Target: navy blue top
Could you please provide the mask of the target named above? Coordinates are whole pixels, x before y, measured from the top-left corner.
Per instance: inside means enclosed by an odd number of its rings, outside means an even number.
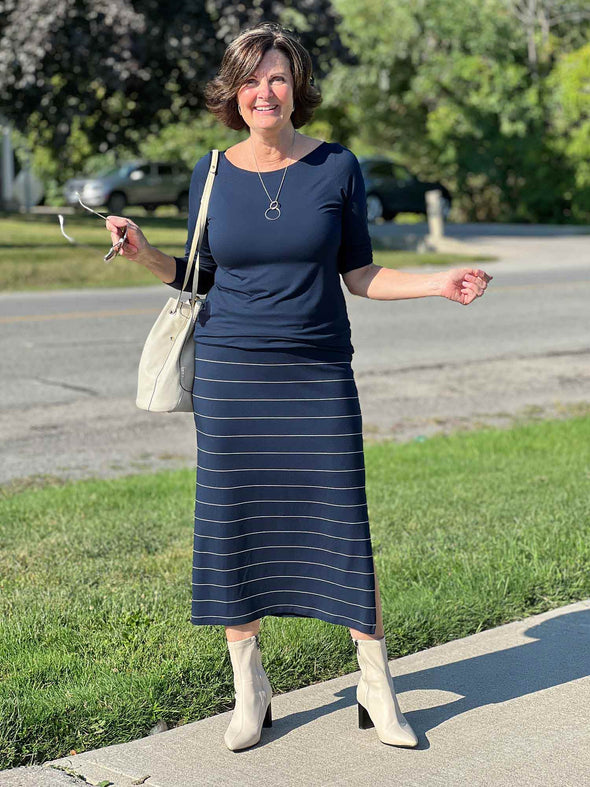
[[[266,220],[264,213],[270,204],[257,173],[239,168],[221,154],[210,201],[207,225],[200,256],[199,293],[210,292],[195,327],[195,340],[201,343],[252,349],[262,348],[323,347],[352,352],[349,321],[339,275],[372,263],[372,252],[366,217],[365,187],[358,161],[352,152],[339,144],[323,142],[314,150],[288,167],[279,199],[282,215],[275,221]],[[176,258],[176,279],[170,285],[179,290],[182,286],[201,197],[210,162],[209,152],[195,164],[190,185],[188,235],[184,258]],[[261,174],[267,189],[274,199],[285,168]]]

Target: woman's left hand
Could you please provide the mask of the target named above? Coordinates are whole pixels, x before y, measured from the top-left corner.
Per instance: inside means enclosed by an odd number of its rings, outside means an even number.
[[[441,274],[441,288],[440,295],[463,305],[468,305],[476,298],[482,296],[487,288],[487,284],[493,277],[487,274],[482,269],[460,268],[453,268]]]

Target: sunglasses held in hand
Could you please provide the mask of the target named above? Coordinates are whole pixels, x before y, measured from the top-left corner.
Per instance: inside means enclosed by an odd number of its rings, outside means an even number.
[[[124,228],[119,228],[119,232],[123,232],[121,238],[114,244],[103,258],[105,262],[108,262],[114,258],[119,252],[126,241],[129,226],[127,223]],[[66,234],[64,227],[64,219],[63,215],[59,214],[58,217],[62,234],[69,242],[75,245],[89,247],[84,244],[77,243],[73,238]],[[92,213],[98,216],[106,221],[108,217],[101,214],[84,204],[81,199],[80,194],[76,193],[79,202],[82,207]]]

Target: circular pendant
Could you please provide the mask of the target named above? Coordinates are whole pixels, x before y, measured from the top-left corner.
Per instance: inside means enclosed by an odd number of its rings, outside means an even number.
[[[269,207],[265,212],[265,218],[270,221],[276,220],[280,217],[281,213],[278,200],[272,200]],[[277,214],[275,215],[268,215],[271,214]]]

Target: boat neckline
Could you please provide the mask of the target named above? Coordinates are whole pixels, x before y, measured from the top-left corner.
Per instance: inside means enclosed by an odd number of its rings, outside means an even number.
[[[306,154],[292,163],[286,166],[287,170],[292,167],[303,161],[314,153],[320,148],[328,143],[324,140],[318,145]],[[230,166],[239,171],[252,174],[258,174],[257,170],[249,170],[238,166],[234,164],[227,158],[225,149],[223,152],[223,158]],[[261,174],[270,174],[283,171],[285,167],[281,167],[275,170],[261,171]]]

